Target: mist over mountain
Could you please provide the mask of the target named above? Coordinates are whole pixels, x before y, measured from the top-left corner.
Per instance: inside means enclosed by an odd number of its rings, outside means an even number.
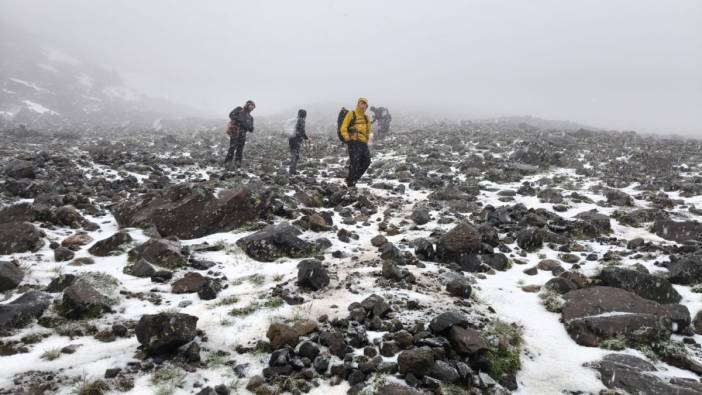
[[[52,128],[83,126],[129,125],[136,127],[159,127],[160,119],[179,119],[202,114],[198,111],[162,98],[155,98],[143,94],[133,87],[127,86],[119,73],[64,50],[10,24],[2,23],[0,29],[0,125],[24,125],[35,128],[45,127]]]

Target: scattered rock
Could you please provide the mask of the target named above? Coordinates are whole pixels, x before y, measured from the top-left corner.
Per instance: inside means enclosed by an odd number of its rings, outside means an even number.
[[[181,346],[193,340],[196,335],[196,326],[198,317],[180,313],[161,313],[153,315],[143,315],[137,324],[135,328],[137,339],[144,348],[144,350],[152,354],[161,354],[175,351]]]
[[[322,262],[314,259],[307,259],[302,261],[298,265],[298,284],[302,287],[311,289],[315,291],[319,290],[329,285],[330,280],[326,270],[323,265]]]

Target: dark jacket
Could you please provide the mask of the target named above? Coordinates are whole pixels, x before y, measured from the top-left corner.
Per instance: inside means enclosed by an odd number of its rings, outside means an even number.
[[[234,121],[237,125],[241,131],[248,132],[254,132],[254,122],[253,118],[250,113],[246,111],[241,107],[237,107],[229,113],[230,120]]]
[[[295,134],[293,138],[292,136],[292,139],[301,140],[308,140],[308,136],[306,135],[305,126],[305,118],[298,118],[297,121],[295,128]]]

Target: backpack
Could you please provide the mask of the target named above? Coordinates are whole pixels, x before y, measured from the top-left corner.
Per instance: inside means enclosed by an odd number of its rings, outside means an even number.
[[[337,133],[339,138],[342,142],[345,142],[341,133],[341,125],[342,125],[346,115],[348,114],[349,110],[342,108],[339,113]],[[349,130],[355,125],[356,121],[356,115],[355,111],[351,111],[352,117],[349,123]],[[368,125],[368,116],[364,114],[365,122]]]
[[[229,116],[230,120],[226,130],[226,134],[230,136],[235,138],[239,136],[239,126],[235,120],[239,114],[243,109],[240,105],[230,112]]]
[[[349,111],[345,108],[342,108],[339,113],[338,115],[337,126],[337,134],[340,141],[345,142],[341,134],[341,127],[345,118],[345,117]]]

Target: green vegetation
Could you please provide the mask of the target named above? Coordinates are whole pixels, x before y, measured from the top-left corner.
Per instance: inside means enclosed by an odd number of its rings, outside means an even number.
[[[627,339],[622,336],[618,336],[613,338],[607,339],[600,344],[600,348],[618,351],[623,350],[627,347]]]
[[[42,359],[49,361],[52,361],[58,359],[61,355],[61,350],[58,348],[53,348],[55,349],[50,349],[45,351],[41,356],[41,360]]]
[[[486,331],[490,336],[495,338],[497,346],[491,350],[487,351],[486,356],[490,363],[490,367],[488,374],[492,377],[497,379],[506,374],[515,374],[521,367],[520,357],[521,347],[523,343],[523,332],[521,328],[517,326],[498,319],[489,325]]]
[[[109,385],[104,381],[100,379],[90,379],[84,376],[78,383],[72,392],[75,395],[102,395],[109,391],[110,389]]]
[[[539,293],[539,297],[546,310],[551,312],[558,313],[561,311],[564,301],[561,296],[561,295],[554,291],[549,289],[544,289]]]

